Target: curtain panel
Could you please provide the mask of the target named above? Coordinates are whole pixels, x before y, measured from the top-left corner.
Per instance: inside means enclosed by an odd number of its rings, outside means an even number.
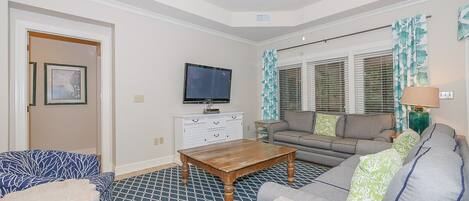
[[[458,22],[458,39],[461,40],[466,38],[469,37],[469,4],[468,4],[464,6],[463,6],[459,9]]]
[[[427,60],[428,56],[427,51],[427,21],[425,15],[416,15],[418,16],[402,19],[394,22],[392,27],[393,39],[393,57],[394,95],[395,109],[396,131],[401,132],[408,128],[407,119],[407,114],[408,108],[401,104],[401,96],[402,98],[404,88],[411,86],[424,86],[428,84],[427,65]]]
[[[273,49],[265,51],[263,55],[263,66],[262,95],[261,93],[262,99],[262,120],[279,120],[279,98],[278,65],[278,57],[277,50]]]

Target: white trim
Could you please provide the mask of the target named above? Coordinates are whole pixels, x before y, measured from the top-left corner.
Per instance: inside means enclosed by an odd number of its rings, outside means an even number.
[[[352,114],[356,113],[356,105],[355,107],[356,102],[355,83],[355,61],[354,63],[356,53],[349,52],[348,59],[348,74],[347,72],[348,80],[348,104],[348,112]]]
[[[139,171],[155,167],[168,164],[175,162],[175,159],[173,155],[168,155],[170,156],[166,156],[162,157],[134,163],[122,165],[115,168],[115,172],[117,176],[128,174],[130,173]]]
[[[465,73],[466,91],[466,121],[467,129],[465,135],[468,142],[469,144],[469,38],[466,38],[465,41]]]
[[[298,62],[287,63],[289,64],[278,65],[278,70],[283,70],[295,68],[301,68],[302,66],[302,61],[296,61]]]
[[[113,107],[112,94],[113,88],[112,43],[112,36],[89,32],[85,32],[78,29],[67,29],[47,24],[41,24],[33,22],[21,20],[15,20],[15,33],[14,50],[15,48],[14,65],[10,69],[12,79],[14,84],[12,93],[15,101],[13,114],[9,117],[14,120],[14,127],[10,134],[11,136],[15,136],[14,150],[25,150],[29,149],[28,120],[27,108],[28,104],[28,95],[27,91],[28,81],[28,56],[26,47],[28,39],[27,32],[31,30],[48,33],[96,41],[101,42],[101,89],[101,118],[101,159],[103,171],[114,171],[113,154]]]
[[[143,9],[124,3],[113,0],[91,0],[92,1],[104,5],[126,11],[135,14],[155,19],[160,20],[181,26],[200,31],[213,35],[225,38],[231,40],[244,43],[255,46],[257,42],[228,33],[219,31],[199,25],[182,20],[177,19],[166,15],[162,15],[148,10]]]
[[[412,1],[406,1],[399,3],[394,4],[384,7],[370,11],[359,14],[338,20],[305,29],[279,36],[269,39],[261,41],[256,44],[259,46],[265,46],[292,38],[300,38],[305,35],[314,32],[322,30],[341,25],[342,24],[349,23],[357,20],[361,20],[373,17],[373,16],[380,15],[385,13],[390,12],[403,8],[410,6],[427,2],[428,0],[416,0]]]

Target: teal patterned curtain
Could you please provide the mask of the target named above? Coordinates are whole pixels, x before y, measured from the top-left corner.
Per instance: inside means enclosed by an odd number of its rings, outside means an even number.
[[[392,26],[393,38],[393,53],[394,87],[395,114],[396,122],[396,131],[401,132],[407,128],[407,107],[401,104],[401,96],[402,98],[404,88],[410,86],[424,86],[428,84],[427,65],[427,25],[426,16],[422,15],[417,15],[417,16],[396,21]]]
[[[459,9],[458,24],[458,39],[461,40],[465,38],[469,37],[469,4],[464,6]]]
[[[277,54],[277,50],[273,49],[264,51],[263,60],[263,77],[262,84],[263,88],[262,95],[262,120],[279,120],[278,97],[279,99],[278,90],[278,75],[277,60],[278,62]]]

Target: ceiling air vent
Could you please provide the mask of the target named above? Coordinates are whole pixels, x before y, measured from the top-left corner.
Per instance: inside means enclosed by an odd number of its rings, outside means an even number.
[[[269,14],[257,14],[256,17],[256,21],[259,22],[270,22],[271,20],[271,15]]]

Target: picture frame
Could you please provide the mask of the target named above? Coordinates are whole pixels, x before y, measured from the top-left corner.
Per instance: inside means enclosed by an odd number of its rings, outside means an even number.
[[[44,63],[45,75],[45,105],[74,105],[87,104],[87,67],[85,66],[63,64],[49,63]]]
[[[37,62],[29,62],[29,106],[36,106],[36,90],[37,72]]]

